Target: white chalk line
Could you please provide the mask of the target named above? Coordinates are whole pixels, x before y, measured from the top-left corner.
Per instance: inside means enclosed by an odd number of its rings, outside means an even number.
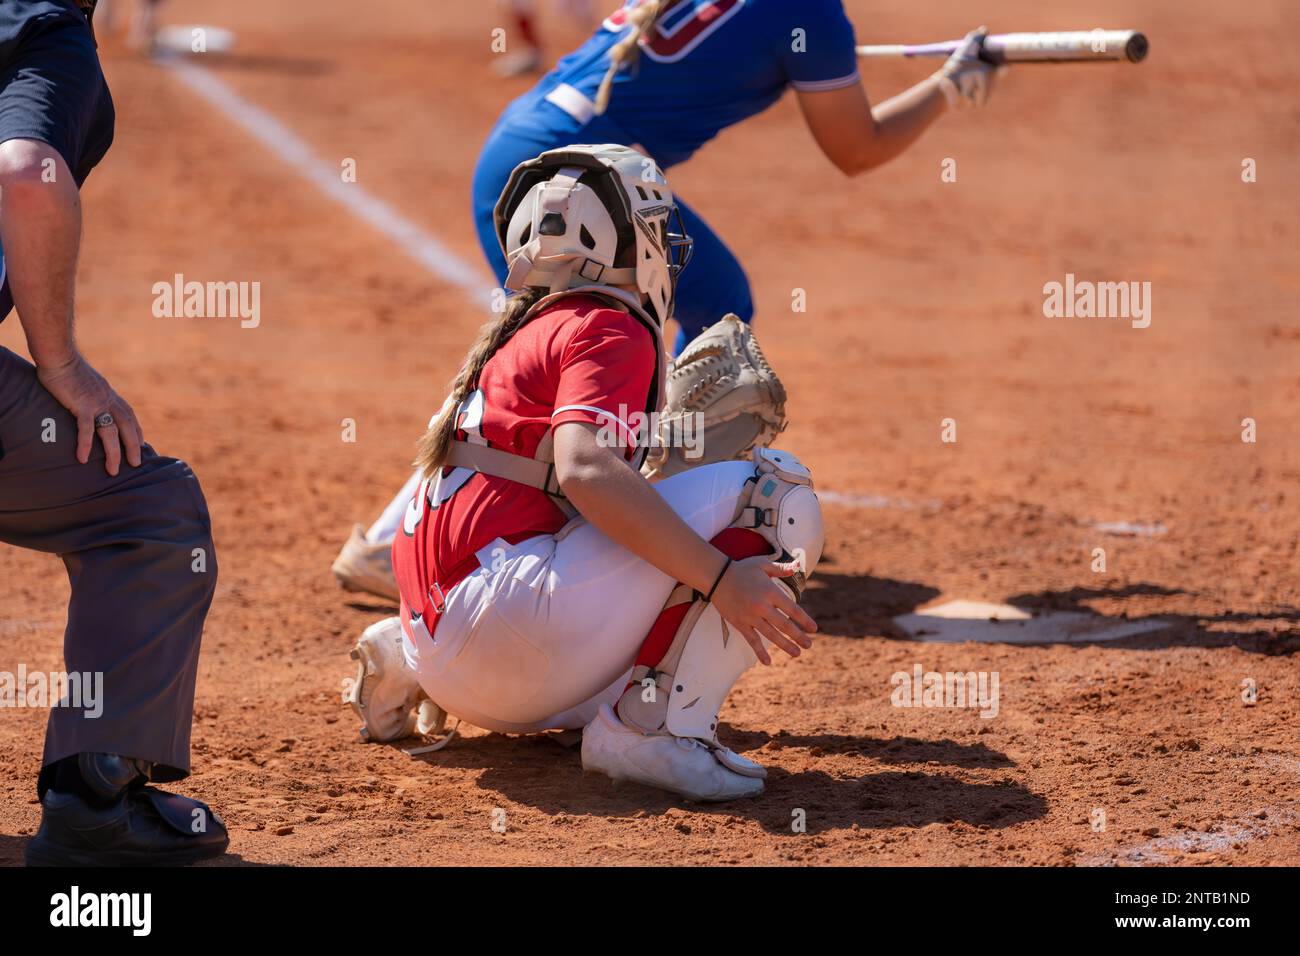
[[[1221,823],[1215,832],[1197,831],[1184,831],[1138,844],[1090,855],[1080,860],[1078,865],[1097,867],[1124,865],[1135,866],[1168,864],[1176,855],[1196,852],[1213,853],[1231,849],[1241,844],[1266,838],[1275,835],[1282,825],[1300,822],[1300,813],[1288,808],[1271,806],[1256,812],[1266,814],[1262,819],[1252,814]]]
[[[241,96],[229,85],[209,71],[178,55],[160,55],[157,61],[168,67],[174,76],[332,200],[396,244],[408,256],[434,276],[461,290],[476,306],[488,307],[495,282],[486,274],[463,260],[441,241],[356,182],[343,182],[340,165],[322,160],[305,140],[270,113]],[[943,504],[934,500],[917,502],[877,495],[818,491],[819,497],[827,503],[858,508],[939,511]],[[1096,523],[1097,529],[1112,533],[1145,536],[1164,533],[1164,527],[1133,522]]]
[[[848,493],[818,490],[817,496],[825,504],[876,510],[889,509],[935,513],[945,508],[942,501],[935,499],[913,500],[868,493]],[[1162,523],[1126,521],[1102,521],[1084,518],[1080,523],[1104,534],[1138,538],[1153,538],[1166,534],[1168,530]]]
[[[844,493],[833,491],[817,490],[817,496],[824,503],[843,506],[873,509],[921,510],[936,511],[942,507],[942,503],[936,500],[916,502],[901,498],[893,498],[879,495],[863,493]]]
[[[1089,526],[1104,533],[1121,536],[1136,537],[1156,537],[1166,534],[1168,530],[1164,525],[1158,522],[1104,521],[1094,521],[1084,522]]]
[[[0,619],[0,635],[31,633],[48,630],[53,631],[62,631],[66,623],[58,620],[20,619]]]
[[[483,272],[463,260],[442,242],[356,182],[343,182],[341,158],[333,164],[320,158],[307,142],[268,112],[239,95],[234,89],[207,70],[176,56],[165,56],[158,59],[187,87],[220,112],[328,197],[375,230],[392,240],[405,254],[436,277],[458,288],[476,304],[488,306],[495,283]]]
[[[1293,807],[1270,805],[1219,824],[1213,832],[1185,830],[1139,843],[1091,854],[1079,860],[1077,865],[1097,867],[1124,865],[1135,866],[1167,864],[1177,855],[1192,852],[1220,852],[1248,842],[1264,839],[1276,835],[1282,827],[1300,823],[1300,812]],[[1300,761],[1281,755],[1267,755],[1253,762],[1292,773],[1300,773]]]

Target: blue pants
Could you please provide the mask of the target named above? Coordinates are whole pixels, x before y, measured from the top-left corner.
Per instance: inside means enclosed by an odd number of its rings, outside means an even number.
[[[583,125],[555,106],[538,97],[527,95],[508,108],[482,148],[474,177],[472,195],[474,217],[481,247],[499,282],[504,282],[508,269],[493,226],[493,210],[515,166],[546,151],[579,143],[608,143],[634,145],[626,133],[600,116]],[[748,279],[738,260],[705,221],[678,196],[677,200],[687,232],[694,238],[693,258],[678,282],[675,317],[681,326],[674,351],[679,353],[684,344],[731,311],[747,322],[753,319],[754,308]]]

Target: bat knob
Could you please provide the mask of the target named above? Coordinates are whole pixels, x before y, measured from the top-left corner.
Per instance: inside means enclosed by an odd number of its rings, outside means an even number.
[[[1149,51],[1149,42],[1145,35],[1136,31],[1128,40],[1125,46],[1125,55],[1130,62],[1137,63],[1145,59]]]

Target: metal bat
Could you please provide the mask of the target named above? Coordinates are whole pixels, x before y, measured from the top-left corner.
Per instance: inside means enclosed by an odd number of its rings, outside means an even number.
[[[986,61],[997,64],[1035,62],[1099,61],[1118,61],[1141,62],[1149,51],[1149,42],[1143,33],[1131,30],[1097,30],[1087,31],[1047,32],[1029,32],[989,35],[984,40],[981,56]],[[865,45],[856,48],[859,57],[948,57],[960,46],[961,39],[927,44]]]

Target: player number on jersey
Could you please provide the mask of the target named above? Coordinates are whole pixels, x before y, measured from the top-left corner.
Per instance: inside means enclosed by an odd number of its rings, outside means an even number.
[[[642,50],[649,58],[661,62],[674,62],[683,58],[729,21],[744,6],[745,0],[685,0],[662,16],[654,31],[641,41]],[[648,0],[635,0],[608,16],[604,25],[606,29],[620,33],[627,24],[629,12]]]

